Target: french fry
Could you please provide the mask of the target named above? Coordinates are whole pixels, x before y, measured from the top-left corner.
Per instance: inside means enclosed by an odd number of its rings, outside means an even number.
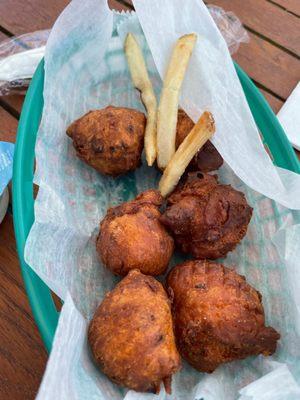
[[[158,110],[157,129],[157,161],[159,169],[164,169],[165,168],[175,152],[176,130],[179,98],[179,94],[190,57],[192,53],[197,38],[196,34],[192,33],[183,36],[179,38],[173,50],[164,81]]]
[[[156,141],[157,135],[157,103],[151,81],[150,81],[143,55],[141,50],[134,36],[129,32],[125,41],[125,52],[134,86],[141,92],[141,99],[147,111],[147,122],[145,132],[144,143],[146,158],[148,165],[152,166],[156,158],[157,152],[157,145]]]
[[[196,153],[215,132],[215,126],[213,117],[211,113],[206,111],[202,114],[200,118],[193,128],[178,148],[166,168],[159,183],[159,189],[163,197],[166,196],[174,189],[183,173],[193,157]]]

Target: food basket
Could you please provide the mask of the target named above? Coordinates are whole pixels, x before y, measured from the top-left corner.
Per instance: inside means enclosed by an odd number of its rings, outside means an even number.
[[[55,306],[50,289],[45,284],[24,261],[24,249],[26,240],[34,220],[34,197],[33,184],[35,149],[35,144],[43,107],[44,61],[41,61],[35,73],[25,99],[19,124],[14,158],[13,181],[13,216],[17,247],[23,277],[28,297],[30,302],[34,317],[47,350],[50,352],[58,320],[59,314]],[[295,172],[300,173],[300,164],[282,128],[270,107],[262,95],[247,75],[236,63],[235,66],[236,70],[255,121],[266,145],[276,165]]]

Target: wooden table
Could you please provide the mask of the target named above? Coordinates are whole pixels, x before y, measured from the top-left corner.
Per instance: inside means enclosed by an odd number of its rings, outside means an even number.
[[[213,3],[233,12],[241,19],[248,31],[250,38],[250,43],[242,45],[234,58],[247,72],[262,92],[276,113],[300,79],[300,0],[214,0]],[[21,400],[30,400],[35,398],[47,362],[47,355],[34,322],[26,296],[19,268],[12,222],[12,216],[9,212],[0,227],[0,399]],[[68,0],[1,0],[0,5],[0,41],[8,37],[40,29],[50,28],[61,11],[67,4]],[[23,100],[23,96],[0,97],[0,140],[15,142],[16,131]],[[132,8],[130,2],[111,0],[110,5],[116,9]]]

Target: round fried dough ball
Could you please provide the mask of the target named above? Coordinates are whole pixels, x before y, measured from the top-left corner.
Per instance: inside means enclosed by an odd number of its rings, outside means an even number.
[[[216,170],[220,168],[223,164],[223,160],[221,156],[213,144],[208,140],[199,151],[195,155],[186,170],[193,171],[197,171],[208,172]],[[176,134],[176,150],[195,125],[191,118],[186,114],[184,110],[180,109],[178,111],[177,129]]]
[[[230,251],[232,251],[245,235],[252,215],[252,208],[248,205],[244,194],[234,189],[229,185],[224,185],[218,184],[216,176],[205,174],[199,173],[189,173],[186,178],[167,199],[167,209],[159,220],[168,228],[175,240],[176,246],[185,253],[191,253],[195,258],[204,259],[216,259],[224,256]]]
[[[173,298],[173,314],[177,347],[181,355],[196,369],[203,372],[213,372],[220,364],[254,355],[262,354],[266,356],[274,353],[276,349],[276,343],[280,336],[272,327],[266,327],[263,307],[260,293],[248,284],[243,276],[239,275],[233,270],[213,262],[196,260],[177,265],[170,273],[167,280],[167,287]]]
[[[67,130],[67,135],[71,137],[78,157],[101,173],[106,175],[117,176],[136,169],[141,163],[141,156],[143,148],[144,136],[146,121],[145,115],[140,111],[128,108],[109,106],[103,109],[91,111],[71,124]]]
[[[110,208],[100,225],[100,231],[97,240],[97,250],[104,265],[117,275],[126,275],[129,270],[134,269],[138,269],[145,274],[154,275],[162,274],[166,269],[173,253],[174,247],[173,239],[159,220],[161,215],[159,208],[164,200],[159,192],[154,190],[149,190],[142,193],[132,201],[124,203],[116,207]]]
[[[167,295],[161,284],[152,277],[144,275],[137,270],[132,270],[112,291],[107,294],[97,310],[89,326],[88,337],[92,352],[97,363],[105,374],[115,383],[140,392],[148,392],[159,393],[161,381],[163,382],[167,392],[171,392],[171,377],[180,367],[180,357],[176,349],[170,305]]]

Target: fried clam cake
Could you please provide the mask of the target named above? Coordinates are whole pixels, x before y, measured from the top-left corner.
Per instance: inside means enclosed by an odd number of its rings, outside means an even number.
[[[126,275],[129,270],[137,269],[146,274],[155,276],[164,273],[168,265],[174,249],[173,239],[159,219],[161,215],[159,208],[162,205],[163,199],[159,192],[155,190],[149,190],[140,194],[133,200],[109,209],[106,215],[100,224],[100,229],[96,245],[98,254],[105,266],[117,275]]]
[[[130,108],[109,106],[103,109],[90,111],[70,125],[67,130],[67,134],[73,141],[73,145],[76,150],[77,156],[83,161],[103,174],[115,177],[136,169],[141,163],[141,156],[143,149],[146,118],[142,112]]]
[[[274,354],[280,335],[274,328],[265,326],[265,317],[260,293],[247,283],[244,277],[238,274],[232,269],[216,263],[202,260],[193,260],[176,266],[169,274],[167,280],[167,288],[173,300],[172,309],[174,321],[177,347],[182,357],[186,359],[197,370],[211,373],[221,364],[235,360],[243,359],[249,356],[262,354],[266,356]]]
[[[159,393],[161,383],[164,383],[167,393],[171,392],[171,377],[180,367],[180,357],[175,345],[170,304],[168,297],[163,287],[155,278],[143,274],[137,270],[132,270],[113,290],[106,295],[97,310],[90,324],[88,332],[88,339],[95,360],[101,369],[111,380],[120,385],[141,392],[148,392]]]
[[[252,209],[248,204],[244,194],[236,190],[229,185],[218,184],[217,176],[196,172],[187,174],[186,178],[179,184],[167,199],[167,207],[160,220],[166,227],[172,235],[175,241],[176,247],[184,253],[191,253],[195,258],[202,259],[215,259],[226,256],[228,252],[233,250],[246,234],[248,225],[252,215]]]

